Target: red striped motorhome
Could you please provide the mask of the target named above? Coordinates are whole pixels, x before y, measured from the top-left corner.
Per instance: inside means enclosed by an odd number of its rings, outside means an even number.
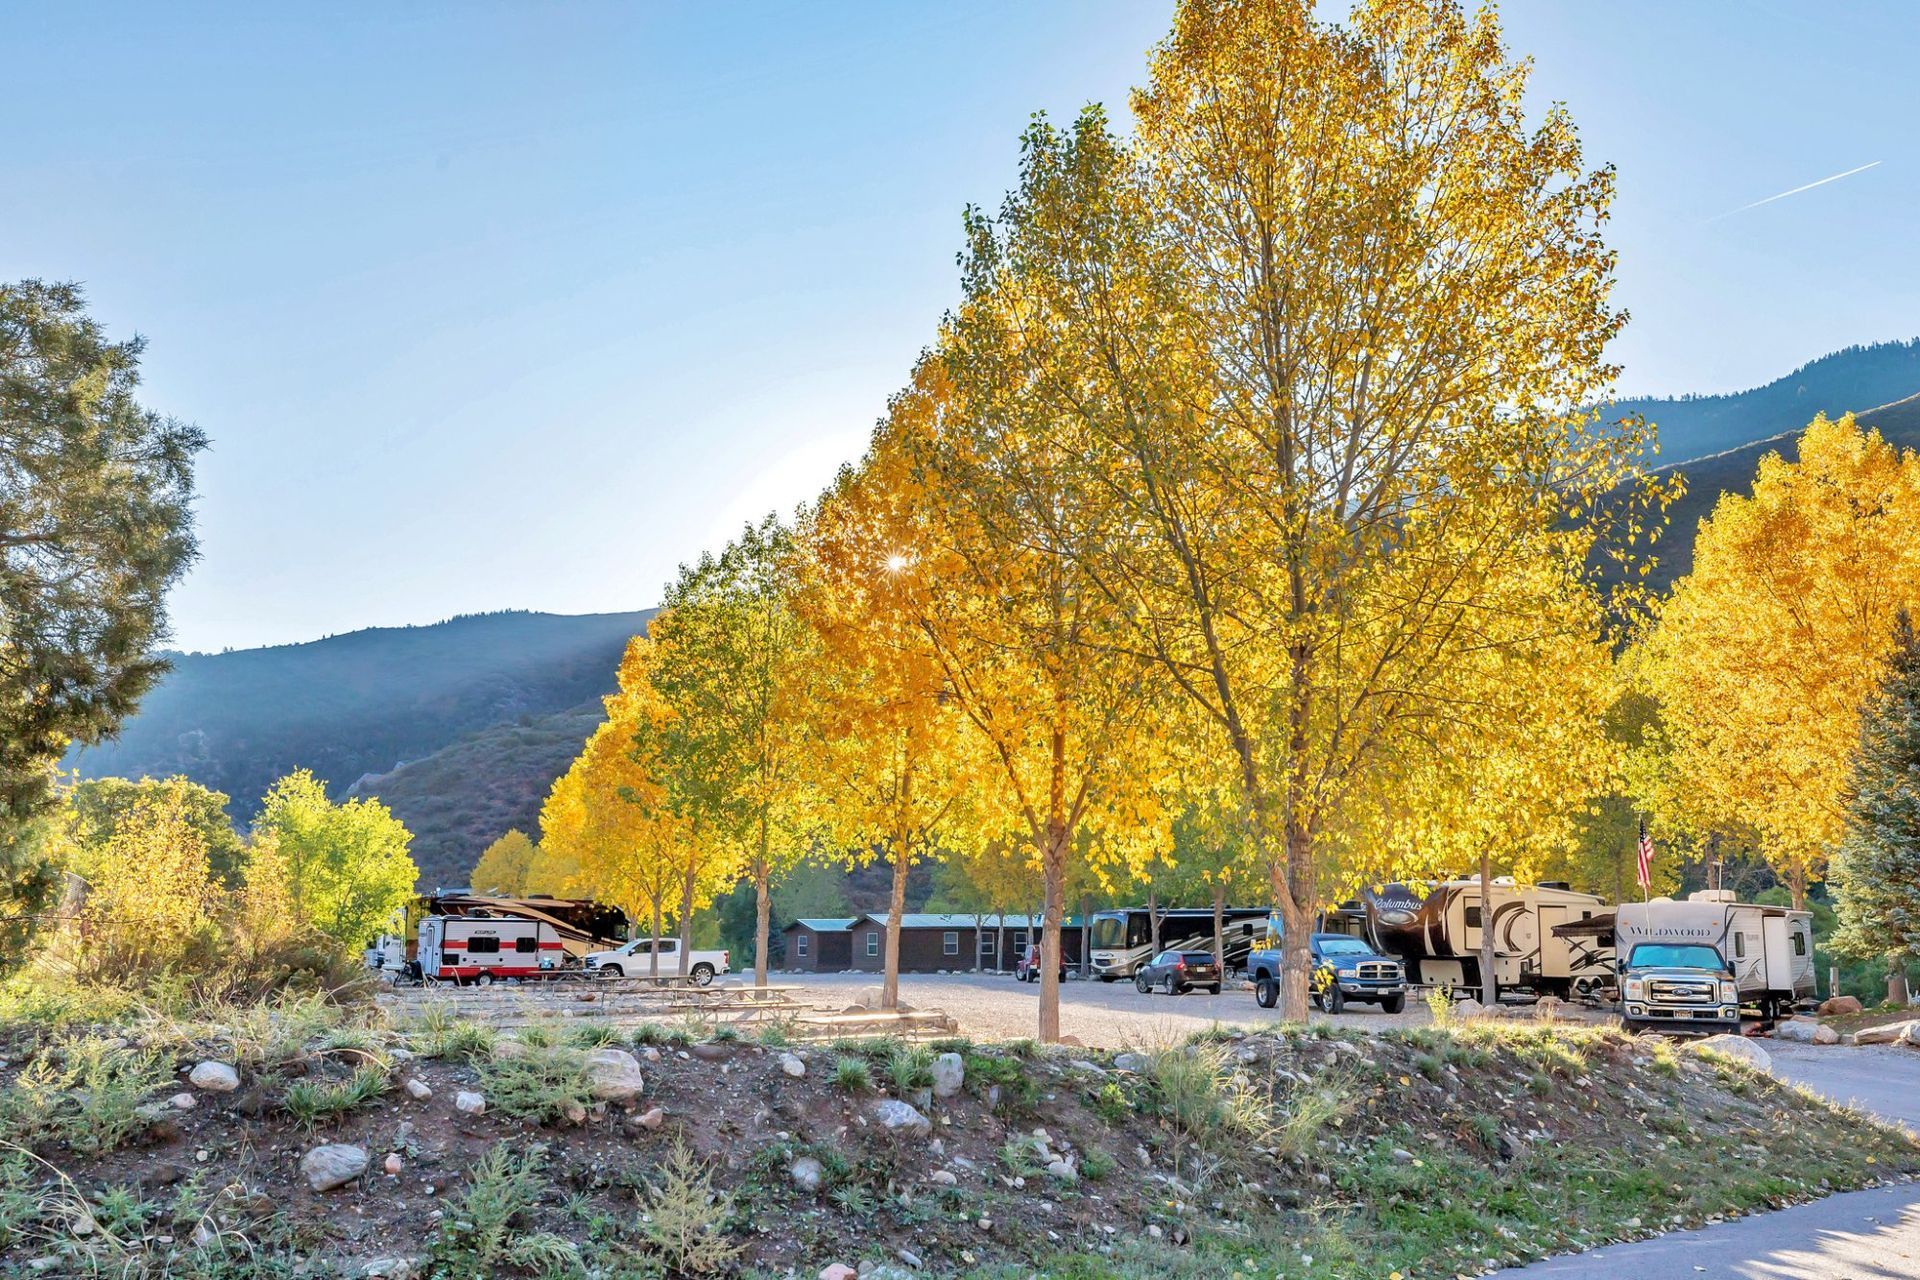
[[[566,960],[565,946],[551,923],[511,917],[468,917],[432,915],[420,920],[417,955],[424,978],[485,985],[497,979],[550,977],[557,974]]]

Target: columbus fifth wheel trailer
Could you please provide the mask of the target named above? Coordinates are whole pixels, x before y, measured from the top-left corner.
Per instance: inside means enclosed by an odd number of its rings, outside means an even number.
[[[1567,997],[1591,997],[1613,986],[1613,951],[1593,938],[1569,938],[1554,934],[1555,928],[1606,912],[1604,900],[1552,881],[1529,887],[1499,876],[1487,887],[1492,909],[1483,904],[1483,885],[1477,877],[1433,883],[1391,884],[1367,892],[1362,898],[1368,938],[1378,951],[1401,960],[1413,985],[1478,989],[1483,924],[1490,921],[1493,931],[1497,988]]]
[[[1622,903],[1614,912],[1614,946],[1624,962],[1641,943],[1701,943],[1716,948],[1734,973],[1741,1006],[1757,1009],[1769,1021],[1816,995],[1811,913],[1782,907],[1736,902],[1730,890],[1705,890],[1678,901],[1663,897],[1644,903]]]

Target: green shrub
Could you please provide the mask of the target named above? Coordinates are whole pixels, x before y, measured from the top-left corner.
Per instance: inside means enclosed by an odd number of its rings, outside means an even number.
[[[873,1082],[870,1068],[864,1059],[855,1057],[841,1057],[836,1059],[833,1070],[833,1079],[838,1086],[850,1092],[863,1092],[872,1088]]]
[[[642,1197],[643,1210],[639,1223],[639,1235],[649,1250],[659,1258],[670,1274],[700,1276],[731,1272],[744,1247],[726,1237],[724,1227],[733,1210],[731,1196],[714,1191],[711,1173],[685,1144],[677,1141],[658,1176],[647,1185]]]
[[[930,1049],[922,1045],[902,1042],[891,1046],[887,1054],[886,1067],[888,1076],[897,1091],[904,1092],[929,1087],[933,1084],[932,1071],[934,1055]]]
[[[321,1120],[349,1112],[384,1094],[390,1085],[387,1069],[379,1065],[369,1064],[357,1069],[347,1080],[330,1082],[305,1080],[293,1082],[285,1090],[283,1105],[289,1114],[301,1124],[311,1127]]]
[[[551,1125],[588,1106],[593,1101],[585,1051],[565,1045],[534,1047],[522,1043],[516,1051],[475,1063],[489,1109],[511,1117]]]
[[[154,1049],[128,1049],[103,1039],[75,1037],[64,1039],[40,1051],[0,1095],[0,1137],[25,1148],[56,1141],[85,1156],[113,1151],[149,1125],[140,1108],[150,1096],[172,1083],[171,1063]]]
[[[471,1169],[464,1194],[449,1206],[428,1252],[436,1265],[430,1274],[451,1277],[488,1276],[505,1267],[548,1274],[578,1267],[579,1253],[570,1242],[548,1232],[521,1233],[546,1186],[539,1173],[546,1150],[537,1144],[518,1155],[505,1143],[494,1145]]]

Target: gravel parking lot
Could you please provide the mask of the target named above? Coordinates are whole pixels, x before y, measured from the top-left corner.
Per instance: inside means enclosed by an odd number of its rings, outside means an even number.
[[[1142,995],[1128,982],[1105,983],[1070,978],[1061,988],[1061,1030],[1087,1047],[1113,1049],[1154,1047],[1175,1042],[1217,1024],[1259,1029],[1278,1023],[1277,1013],[1257,1006],[1251,988],[1229,985],[1216,997],[1200,991],[1172,997],[1157,993]],[[907,974],[901,976],[901,1001],[918,1009],[940,1009],[954,1016],[964,1034],[981,1041],[1035,1036],[1039,985],[1018,983],[1011,975],[971,974],[934,975]],[[878,974],[770,974],[773,983],[804,987],[794,994],[800,1003],[836,1007],[853,1004],[863,989],[880,985]],[[1370,1005],[1353,1005],[1336,1020],[1347,1025],[1374,1027],[1419,1025],[1431,1020],[1425,1005],[1415,1000],[1399,1015],[1389,1015]]]

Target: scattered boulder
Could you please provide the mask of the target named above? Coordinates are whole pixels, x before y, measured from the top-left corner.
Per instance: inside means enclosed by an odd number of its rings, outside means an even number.
[[[1462,1019],[1471,1019],[1488,1016],[1489,1009],[1474,998],[1467,997],[1457,1000],[1452,1004],[1451,1009],[1453,1016]]]
[[[1860,1045],[1881,1044],[1890,1044],[1903,1040],[1911,1040],[1913,1030],[1917,1024],[1913,1021],[1903,1021],[1874,1027],[1862,1028],[1855,1032],[1855,1043]]]
[[[948,1186],[953,1186],[957,1184],[957,1176],[951,1171],[943,1169],[934,1171],[930,1176],[929,1180],[937,1185]]]
[[[691,1047],[690,1052],[695,1059],[708,1062],[720,1062],[732,1057],[732,1052],[728,1045],[718,1042],[698,1042]]]
[[[1863,1007],[1861,1000],[1851,996],[1841,995],[1832,997],[1820,1004],[1817,1011],[1822,1016],[1841,1016],[1862,1013]]]
[[[937,1056],[932,1065],[932,1088],[934,1096],[941,1098],[949,1098],[959,1093],[964,1085],[965,1075],[964,1059],[958,1052],[946,1052]]]
[[[821,1187],[824,1176],[824,1168],[820,1160],[811,1156],[803,1156],[793,1161],[788,1170],[790,1177],[795,1185],[808,1192],[817,1192]]]
[[[1743,1036],[1720,1033],[1695,1042],[1689,1047],[1697,1051],[1712,1051],[1740,1060],[1756,1070],[1766,1072],[1771,1069],[1771,1057],[1765,1050]]]
[[[855,1268],[843,1263],[833,1263],[819,1271],[817,1280],[856,1280],[859,1274]]]
[[[1067,1182],[1077,1181],[1077,1172],[1072,1162],[1064,1158],[1060,1158],[1050,1161],[1046,1166],[1046,1172],[1052,1177],[1060,1181]]]
[[[189,1074],[189,1083],[197,1088],[211,1092],[228,1093],[235,1091],[240,1083],[238,1072],[233,1065],[222,1062],[209,1060],[198,1063]]]
[[[639,1116],[636,1122],[641,1127],[651,1131],[659,1129],[664,1121],[664,1111],[660,1106],[654,1106]]]
[[[1920,1046],[1920,1021],[1909,1026],[1908,1030],[1903,1039],[1906,1044],[1914,1046]]]
[[[430,1100],[433,1096],[433,1091],[425,1082],[417,1078],[410,1078],[405,1085],[406,1092],[414,1099],[420,1101]]]
[[[362,1265],[360,1276],[365,1280],[411,1280],[417,1273],[415,1263],[410,1259],[399,1257],[383,1257],[371,1260]]]
[[[587,1065],[592,1097],[599,1100],[614,1102],[628,1101],[641,1093],[644,1083],[639,1063],[633,1054],[619,1048],[605,1047],[593,1051],[588,1057]]]
[[[1784,1020],[1776,1024],[1774,1034],[1776,1039],[1792,1042],[1824,1045],[1838,1043],[1839,1035],[1834,1029],[1811,1019],[1793,1018]]]
[[[194,1109],[197,1105],[197,1096],[190,1092],[182,1092],[172,1096],[169,1100],[169,1105],[175,1109],[185,1111]]]
[[[860,989],[855,997],[854,1004],[854,1009],[877,1010],[882,1006],[883,996],[883,988],[878,986],[869,986]]]
[[[383,1166],[385,1173],[392,1176],[398,1176],[404,1169],[404,1160],[399,1152],[389,1152],[385,1158]]]
[[[300,1170],[314,1191],[323,1192],[339,1187],[363,1175],[369,1164],[369,1153],[363,1148],[345,1144],[328,1144],[311,1150],[301,1159]]]
[[[454,1106],[459,1112],[470,1115],[480,1115],[486,1111],[486,1102],[484,1096],[477,1091],[461,1090],[456,1093]]]
[[[882,1099],[872,1104],[871,1116],[889,1132],[919,1138],[925,1138],[931,1135],[931,1122],[928,1117],[907,1102],[895,1099]]]
[[[807,1069],[804,1060],[794,1053],[788,1052],[781,1055],[779,1061],[780,1068],[786,1076],[797,1079],[802,1078],[806,1075]]]
[[[1135,1052],[1125,1052],[1115,1056],[1112,1062],[1113,1067],[1117,1070],[1128,1072],[1140,1072],[1146,1070],[1150,1064],[1150,1060],[1147,1055]]]

